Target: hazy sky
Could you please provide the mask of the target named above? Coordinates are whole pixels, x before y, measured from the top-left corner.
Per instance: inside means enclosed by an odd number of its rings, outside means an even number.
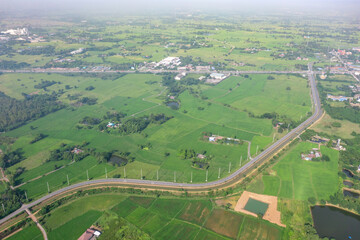
[[[72,11],[87,12],[104,12],[109,11],[114,12],[118,11],[123,12],[163,11],[195,10],[210,11],[239,11],[243,12],[248,9],[265,11],[264,10],[274,11],[289,10],[300,10],[304,11],[318,9],[316,10],[327,9],[342,11],[343,8],[359,12],[360,0],[0,0],[0,11],[7,13],[15,11],[50,12]]]

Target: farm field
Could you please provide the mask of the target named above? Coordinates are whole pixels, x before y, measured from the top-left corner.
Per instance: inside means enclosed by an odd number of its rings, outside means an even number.
[[[306,105],[310,104],[309,91],[306,87],[306,80],[296,76],[276,76],[271,80],[266,79],[267,75],[244,77],[231,77],[216,86],[202,84],[197,85],[204,96],[209,98],[201,98],[193,92],[196,87],[188,87],[175,100],[181,104],[177,111],[167,107],[163,101],[167,101],[167,88],[161,85],[162,76],[151,74],[108,74],[101,77],[97,74],[2,74],[0,84],[10,97],[22,99],[21,93],[45,94],[50,91],[63,91],[59,98],[69,106],[6,133],[7,136],[17,138],[12,149],[21,149],[25,159],[7,169],[11,174],[23,168],[23,172],[14,178],[16,185],[22,184],[20,189],[25,190],[30,198],[36,198],[48,193],[47,183],[51,192],[67,185],[67,177],[70,184],[87,180],[87,173],[90,179],[104,178],[106,173],[111,177],[124,177],[126,172],[126,178],[141,178],[166,181],[189,182],[203,182],[217,180],[220,168],[220,176],[224,177],[229,174],[227,170],[231,162],[231,173],[239,167],[239,158],[243,159],[242,164],[246,164],[248,143],[234,145],[209,143],[203,136],[205,132],[227,137],[233,137],[252,142],[250,154],[254,156],[258,147],[258,154],[271,143],[274,130],[270,119],[251,117],[248,113],[252,109],[251,104],[245,103],[247,110],[233,106],[231,101],[238,101],[262,92],[273,91],[274,85],[284,81],[283,86],[299,85],[290,90],[298,93],[289,96],[285,88],[277,91],[284,96],[272,100],[285,104],[294,99],[294,110],[298,104],[300,110],[286,117],[298,116],[301,112],[306,113]],[[109,112],[116,112],[126,113],[124,120],[154,114],[162,114],[173,117],[161,125],[151,124],[140,133],[124,134],[117,134],[113,131],[109,133],[99,131],[96,126],[85,126],[79,123],[85,117],[101,118]],[[99,164],[95,158],[88,157],[79,162],[72,162],[66,159],[59,161],[47,161],[51,151],[58,150],[63,144],[80,145],[84,143],[97,151],[108,151],[129,152],[135,160],[124,166],[116,166],[110,162]],[[178,153],[183,149],[193,149],[197,153],[204,153],[210,157],[207,177],[204,169],[194,167],[191,160],[182,160]],[[75,105],[81,97],[98,99],[94,105]],[[45,80],[56,82],[45,89],[36,89],[35,85]],[[278,114],[284,114],[280,108],[268,109],[264,105],[264,110],[255,114],[261,114],[279,109]],[[254,83],[261,86],[249,95],[246,90]],[[46,135],[45,139],[29,144],[38,134]],[[270,101],[256,102],[257,107]],[[89,86],[94,88],[90,91],[86,90]],[[76,96],[74,99],[68,96]]]
[[[86,196],[70,202],[55,209],[45,216],[44,221],[50,239],[59,239],[63,238],[72,239],[77,239],[91,224],[101,224],[100,215],[109,216],[117,216],[138,229],[140,231],[154,239],[197,239],[241,239],[249,235],[259,236],[257,239],[267,239],[280,240],[284,230],[263,220],[243,215],[226,210],[217,208],[210,200],[202,199],[164,198],[155,198],[151,197],[113,194],[103,194]],[[104,229],[105,234],[110,229]],[[255,226],[261,226],[258,230]],[[68,233],[74,233],[73,237]],[[57,221],[60,217],[62,221]],[[215,224],[217,221],[219,225]]]
[[[263,175],[262,177],[251,189],[260,193],[277,196],[281,198],[288,199],[307,200],[310,198],[314,198],[319,201],[322,199],[326,200],[337,191],[338,175],[337,176],[339,152],[321,145],[321,154],[329,156],[330,160],[329,162],[322,162],[306,161],[301,159],[301,153],[309,152],[313,148],[318,148],[317,144],[306,142],[301,142],[291,149],[291,151],[280,158],[282,159],[272,167],[270,175]]]

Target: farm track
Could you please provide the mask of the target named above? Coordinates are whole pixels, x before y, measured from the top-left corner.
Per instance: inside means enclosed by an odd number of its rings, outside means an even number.
[[[311,96],[313,100],[314,111],[313,115],[306,120],[279,140],[273,144],[240,168],[227,177],[216,181],[211,182],[191,184],[189,183],[181,183],[157,181],[134,179],[101,179],[88,181],[79,183],[60,189],[30,203],[22,205],[22,207],[0,220],[1,225],[10,219],[21,213],[25,210],[34,206],[44,201],[60,197],[64,194],[85,188],[101,186],[119,186],[141,188],[147,189],[170,190],[186,190],[190,192],[201,192],[218,189],[229,187],[234,185],[244,178],[249,173],[276,154],[302,133],[307,128],[321,118],[322,113],[319,95],[316,86],[314,74],[310,63],[308,72],[300,72],[303,74],[307,74],[308,76],[311,87]],[[252,73],[262,74],[277,73],[295,73],[293,72],[283,72],[273,71],[261,72],[257,71]]]

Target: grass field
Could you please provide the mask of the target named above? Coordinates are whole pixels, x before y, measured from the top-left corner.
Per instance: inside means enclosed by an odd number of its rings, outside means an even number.
[[[329,115],[326,114],[317,124],[310,128],[318,132],[322,132],[328,134],[332,136],[333,135],[347,139],[355,137],[351,135],[352,132],[359,133],[360,133],[360,125],[349,121],[345,120],[332,119]],[[335,127],[332,125],[336,122],[341,124],[341,126],[339,127]]]

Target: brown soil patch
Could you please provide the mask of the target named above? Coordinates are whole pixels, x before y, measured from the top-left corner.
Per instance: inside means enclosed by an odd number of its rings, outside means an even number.
[[[215,200],[215,203],[219,206],[227,206],[227,204],[230,204],[230,209],[231,209],[235,210],[234,209],[238,201],[239,197],[238,196],[234,196],[232,197],[221,199],[219,199]]]
[[[281,212],[277,210],[277,197],[253,193],[245,191],[244,191],[237,203],[235,207],[235,211],[241,212],[245,214],[251,215],[255,217],[257,217],[257,215],[251,212],[244,209],[250,197],[253,199],[263,202],[268,204],[268,208],[263,217],[263,219],[267,220],[282,227],[286,227],[286,225],[282,224],[281,221]]]
[[[215,232],[220,234],[231,238],[236,239],[239,231],[240,226],[243,220],[243,216],[238,215],[222,209],[214,209],[210,217],[206,223],[205,227]]]

